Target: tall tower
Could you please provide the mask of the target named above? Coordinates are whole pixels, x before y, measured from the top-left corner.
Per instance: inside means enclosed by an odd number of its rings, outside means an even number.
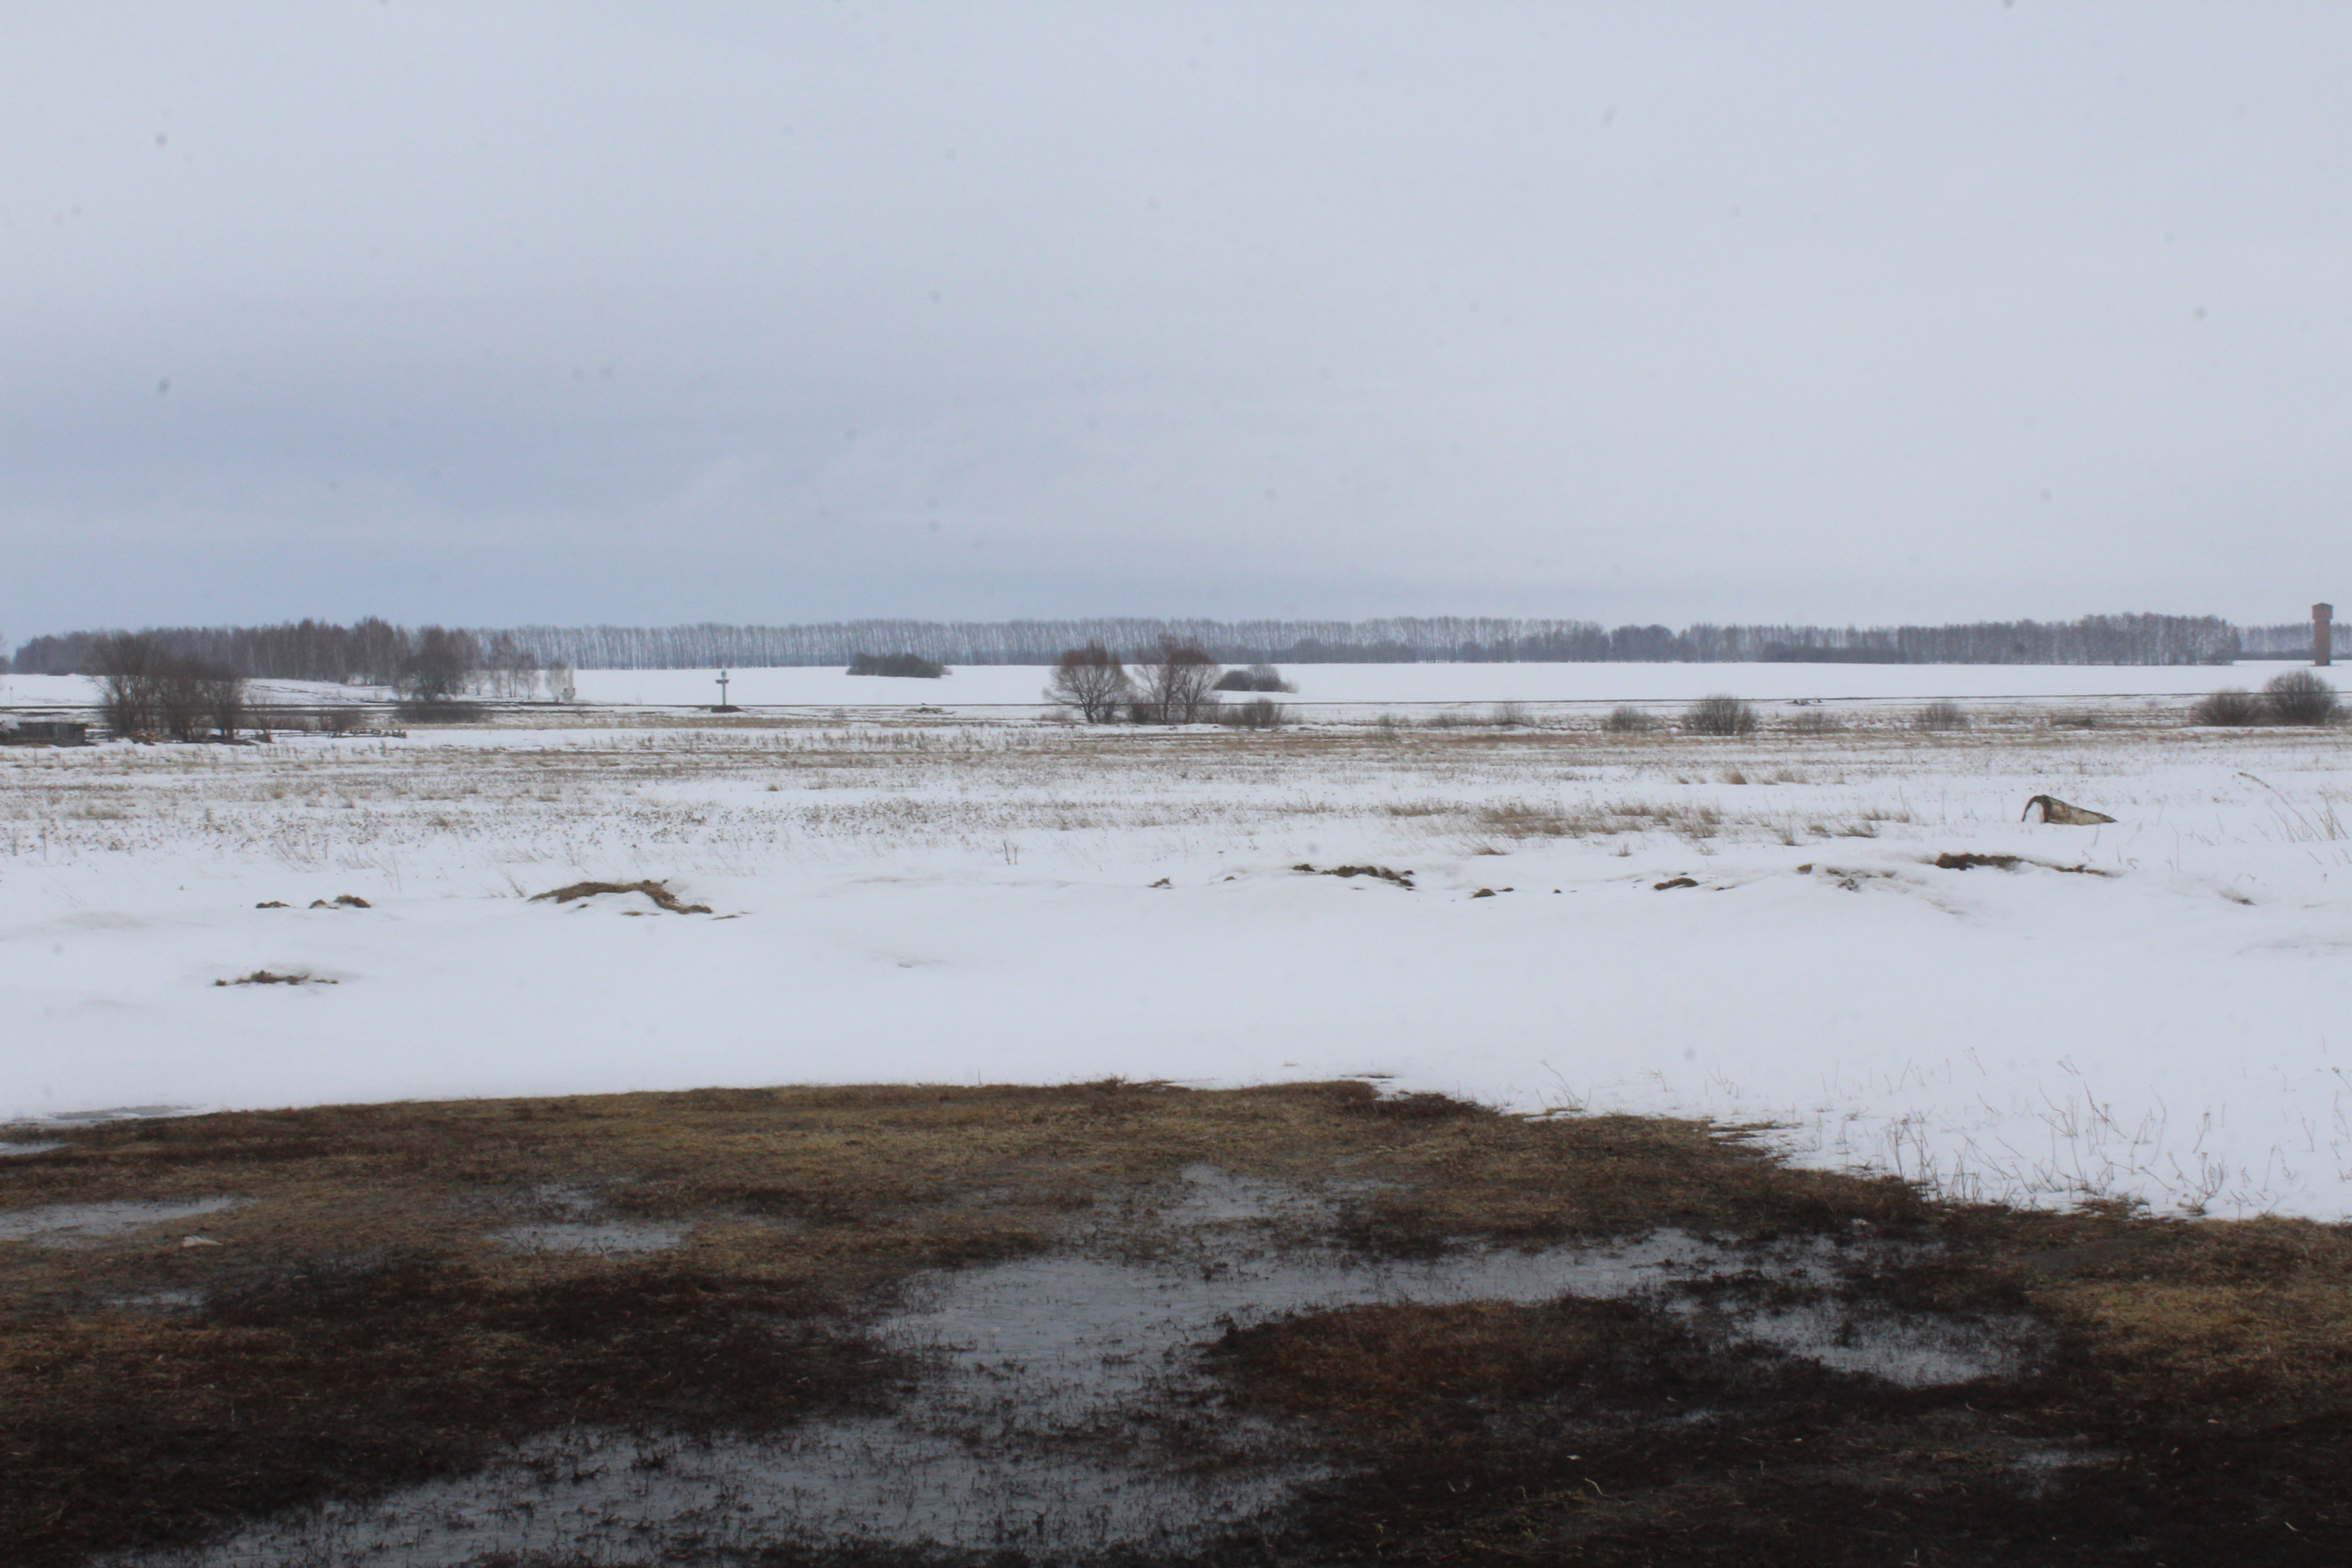
[[[2332,605],[2322,603],[2313,605],[2313,664],[2325,668],[2332,663]]]

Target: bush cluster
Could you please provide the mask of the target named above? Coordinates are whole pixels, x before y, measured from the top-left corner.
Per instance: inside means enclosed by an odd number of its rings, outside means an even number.
[[[1752,707],[1744,700],[1727,694],[1716,694],[1700,699],[1685,710],[1682,726],[1690,733],[1721,737],[1742,736],[1753,733],[1758,727],[1758,718]]]
[[[1951,732],[1969,730],[1972,725],[1971,717],[1962,706],[1949,700],[1937,700],[1923,706],[1914,716],[1914,727],[1930,732]]]
[[[100,704],[108,726],[119,738],[159,736],[187,742],[208,738],[233,739],[247,717],[247,682],[234,670],[191,655],[172,651],[150,636],[125,634],[100,638],[91,650]]]
[[[2189,710],[2192,722],[2201,726],[2241,727],[2267,722],[2288,726],[2319,726],[2334,721],[2343,711],[2334,687],[2310,669],[2294,669],[2272,678],[2258,695],[2238,688],[2222,688],[2207,694]]]
[[[1215,683],[1214,690],[1272,693],[1291,693],[1297,691],[1295,685],[1286,680],[1274,666],[1263,662],[1252,664],[1245,668],[1228,669]]]
[[[1279,706],[1266,700],[1240,705],[1237,717],[1227,717],[1217,694],[1221,689],[1293,690],[1270,666],[1255,666],[1240,673],[1250,685],[1234,686],[1220,664],[1196,644],[1163,635],[1153,647],[1133,657],[1133,672],[1120,656],[1099,642],[1063,651],[1044,695],[1090,724],[1125,719],[1137,723],[1228,722],[1243,728],[1272,728],[1285,717]]]

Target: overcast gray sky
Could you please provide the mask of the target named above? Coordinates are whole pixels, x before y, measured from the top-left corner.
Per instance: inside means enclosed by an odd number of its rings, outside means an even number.
[[[1949,619],[2147,608],[2289,620],[2319,595],[2352,601],[2352,12],[2335,5],[1208,5],[19,4],[0,7],[0,632],[378,613],[410,622],[800,620],[873,616],[1524,614],[1645,621]]]

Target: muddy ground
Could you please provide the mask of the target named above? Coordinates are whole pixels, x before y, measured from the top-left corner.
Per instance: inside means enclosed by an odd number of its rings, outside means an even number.
[[[16,1564],[1203,1563],[1519,1560],[1605,1563],[2341,1563],[2352,1548],[2352,1233],[2292,1221],[2193,1222],[1936,1205],[1903,1184],[1784,1167],[1733,1130],[1628,1117],[1525,1119],[1350,1082],[1211,1092],[1150,1085],[751,1090],[147,1118],[14,1136],[0,1156],[0,1537]]]

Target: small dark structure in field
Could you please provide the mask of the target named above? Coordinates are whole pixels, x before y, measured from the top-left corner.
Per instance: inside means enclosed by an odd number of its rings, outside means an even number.
[[[89,744],[89,725],[84,721],[55,720],[20,720],[0,728],[0,744],[79,746]]]
[[[2319,603],[2312,606],[2313,626],[2313,665],[2326,667],[2332,665],[2332,604]]]
[[[2109,816],[2073,805],[2046,795],[2038,795],[2030,798],[2021,817],[2021,821],[2028,819],[2037,805],[2042,809],[2041,821],[2045,824],[2088,826],[2113,823],[2116,819]]]
[[[845,673],[854,676],[865,676],[939,679],[948,674],[947,667],[912,653],[880,655],[861,652],[854,657]]]

